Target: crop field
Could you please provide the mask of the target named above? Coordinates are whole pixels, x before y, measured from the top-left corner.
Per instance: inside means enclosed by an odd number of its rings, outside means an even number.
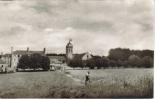
[[[0,98],[152,98],[153,94],[153,69],[103,69],[99,70],[89,70],[90,71],[91,83],[87,86],[84,85],[84,78],[87,71],[87,70],[67,70],[67,72],[54,71],[42,72],[19,72],[7,74],[0,74]]]
[[[153,69],[137,69],[128,68],[124,69],[110,69],[94,70],[69,70],[69,72],[73,77],[81,80],[81,83],[84,83],[86,73],[89,71],[90,73],[90,78],[92,79],[90,79],[92,83],[98,82],[102,82],[110,84],[110,83],[112,84],[113,83],[117,83],[126,82],[134,85],[137,82],[145,78],[148,78],[152,80],[153,78]]]
[[[152,97],[153,93],[153,69],[144,69],[146,68],[140,69],[132,68],[129,68],[125,69],[111,69],[93,70],[89,70],[90,73],[90,85],[88,89],[86,90],[96,93],[97,91],[97,96],[95,94],[95,97],[100,97],[115,98],[127,98],[125,97],[131,98],[148,97]],[[84,84],[85,80],[85,76],[88,71],[88,70],[69,70],[68,74],[69,73],[75,79],[79,79],[81,84]],[[92,95],[91,97],[93,97]]]

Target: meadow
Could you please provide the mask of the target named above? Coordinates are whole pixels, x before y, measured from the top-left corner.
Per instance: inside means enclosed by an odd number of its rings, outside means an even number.
[[[0,98],[152,98],[153,96],[153,69],[133,69],[127,68],[129,69],[109,69],[93,70],[89,70],[90,71],[91,79],[91,83],[87,86],[84,85],[84,79],[85,75],[88,70],[67,70],[66,72],[57,71],[39,72],[19,72],[7,74],[0,74]]]
[[[121,68],[123,69],[111,69],[93,70],[69,70],[69,72],[67,73],[71,74],[72,77],[77,80],[77,79],[81,81],[79,82],[82,84],[84,84],[85,77],[84,77],[87,72],[89,71],[90,73],[90,78],[91,82],[89,86],[86,86],[88,87],[84,89],[86,94],[86,97],[95,98],[149,98],[153,97],[153,69],[149,68],[151,69],[141,68],[142,69],[136,68],[125,68],[127,69]]]

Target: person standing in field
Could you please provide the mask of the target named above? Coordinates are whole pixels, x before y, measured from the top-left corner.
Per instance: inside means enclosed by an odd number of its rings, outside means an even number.
[[[85,77],[85,85],[89,85],[87,84],[90,83],[90,72],[88,71]]]

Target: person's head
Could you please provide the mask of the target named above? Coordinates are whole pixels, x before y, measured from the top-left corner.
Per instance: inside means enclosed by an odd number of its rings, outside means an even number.
[[[89,70],[87,73],[90,74]]]

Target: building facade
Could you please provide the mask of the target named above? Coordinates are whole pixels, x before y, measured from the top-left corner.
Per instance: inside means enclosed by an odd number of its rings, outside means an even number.
[[[71,41],[70,39],[66,46],[66,59],[69,60],[73,59],[73,43],[72,45]]]
[[[77,59],[81,59],[80,60],[84,61],[88,60],[92,58],[92,54],[88,52],[83,53],[79,54],[73,54],[73,43],[72,45],[71,41],[70,39],[66,46],[66,60],[68,64],[71,60]]]

